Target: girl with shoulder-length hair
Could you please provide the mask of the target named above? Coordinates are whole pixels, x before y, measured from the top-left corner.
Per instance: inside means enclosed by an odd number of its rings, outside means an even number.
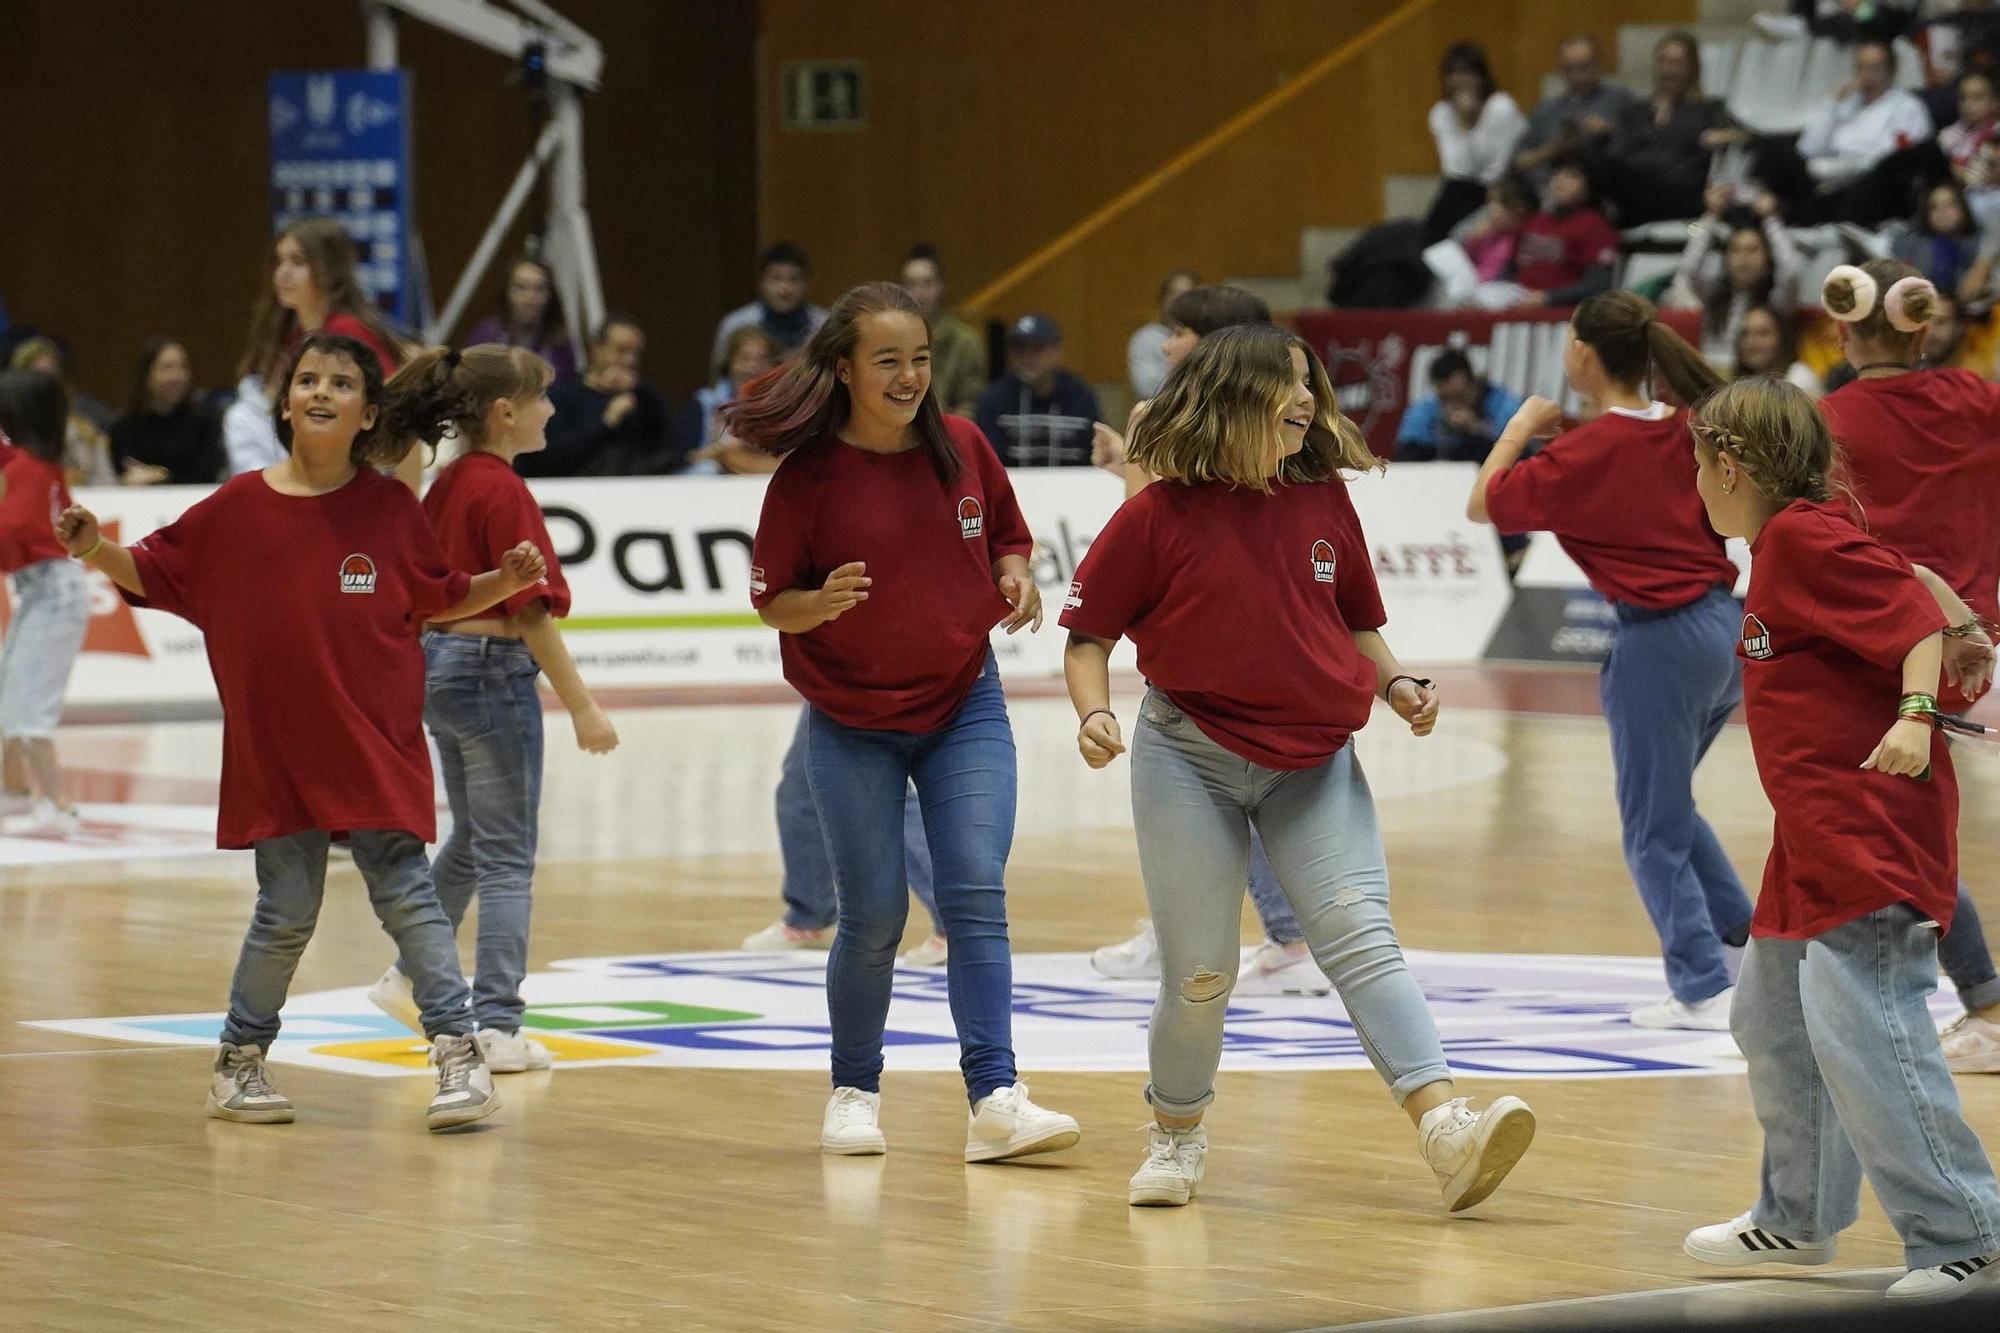
[[[883,1041],[896,956],[907,912],[904,828],[906,790],[914,783],[931,852],[936,910],[949,944],[946,975],[970,1109],[965,1160],[992,1161],[1069,1147],[1081,1138],[1074,1119],[1036,1106],[1017,1077],[1011,1038],[1011,966],[1003,888],[1016,811],[1016,765],[1012,734],[989,635],[997,623],[1011,632],[1041,623],[1040,597],[1028,566],[1032,540],[1000,459],[974,424],[942,413],[931,383],[930,330],[915,301],[901,286],[874,282],[844,293],[798,358],[749,382],[724,414],[734,436],[783,459],[767,490],[752,554],[751,597],[764,623],[780,631],[785,677],[807,699],[806,764],[838,890],[838,924],[827,967],[833,1092],[822,1123],[822,1150],[861,1156],[886,1151],[878,1117]]]
[[[1198,1190],[1209,1142],[1200,1121],[1213,1098],[1227,1003],[1238,975],[1238,924],[1254,826],[1322,968],[1340,994],[1371,1060],[1419,1132],[1421,1150],[1454,1213],[1486,1198],[1527,1150],[1535,1126],[1530,1110],[1510,1096],[1475,1114],[1456,1090],[1435,1026],[1398,945],[1388,909],[1388,874],[1371,796],[1351,743],[1379,696],[1421,737],[1434,728],[1439,698],[1431,682],[1406,673],[1380,633],[1385,620],[1371,557],[1342,472],[1381,469],[1355,425],[1340,413],[1326,371],[1302,339],[1272,326],[1240,326],[1209,335],[1172,374],[1132,436],[1132,458],[1161,479],[1128,500],[1090,547],[1065,602],[1065,671],[1085,762],[1100,769],[1126,749],[1110,700],[1108,654],[1122,636],[1133,639],[1148,686],[1132,745],[1133,805],[1141,871],[1158,941],[1160,987],[1150,1027],[1149,1155],[1128,1186],[1131,1205],[1185,1205]]]
[[[73,505],[57,521],[57,536],[77,559],[107,575],[131,603],[177,614],[201,628],[225,718],[217,845],[255,851],[257,902],[233,978],[208,1098],[209,1115],[241,1123],[290,1123],[295,1108],[272,1084],[265,1062],[295,969],[318,920],[331,841],[344,838],[368,887],[371,903],[410,971],[439,1081],[426,1126],[439,1131],[485,1117],[499,1105],[473,1027],[471,998],[425,854],[436,825],[430,757],[422,739],[424,660],[417,633],[424,623],[470,616],[538,584],[546,566],[532,542],[509,548],[495,568],[473,576],[448,563],[410,490],[378,473],[442,431],[440,415],[426,395],[384,390],[377,357],[353,339],[321,332],[304,336],[280,380],[277,428],[289,451],[277,465],[235,477],[162,528],[127,547],[104,537],[94,514]]]
[[[551,266],[533,255],[521,255],[508,264],[498,294],[495,314],[474,325],[464,338],[468,347],[487,344],[521,347],[539,356],[550,365],[557,379],[569,379],[580,373],[576,347],[568,336],[563,307]]]
[[[1602,669],[1600,693],[1611,736],[1625,857],[1663,949],[1670,996],[1631,1012],[1639,1027],[1727,1031],[1735,965],[1747,935],[1752,905],[1714,834],[1696,809],[1691,786],[1695,769],[1741,699],[1741,671],[1734,654],[1739,622],[1733,587],[1739,574],[1702,510],[1687,463],[1686,418],[1655,395],[1663,388],[1690,404],[1722,383],[1703,356],[1658,319],[1653,304],[1627,291],[1592,296],[1573,315],[1563,357],[1570,388],[1600,412],[1592,421],[1557,435],[1563,410],[1548,398],[1531,397],[1517,411],[1481,468],[1468,504],[1468,516],[1510,534],[1550,531],[1616,613],[1614,643]],[[1540,454],[1521,459],[1529,440],[1554,435]]]
[[[1820,410],[1842,448],[1846,474],[1864,506],[1869,528],[1884,544],[1939,576],[1986,623],[2000,616],[2000,446],[2000,388],[1969,369],[1922,368],[1945,296],[1911,265],[1888,258],[1834,269],[1823,283],[1822,305],[1836,319],[1840,346],[1857,377],[1820,401]],[[1954,1071],[2000,1073],[2000,980],[1974,901],[1961,885],[1955,916],[1939,947],[1939,960],[1966,1008],[1944,1035],[1944,1049]],[[1939,700],[1944,712],[1964,712],[1979,695],[1948,683]]]
[[[1509,168],[1514,145],[1526,128],[1526,118],[1512,96],[1497,88],[1483,48],[1474,42],[1458,42],[1447,48],[1440,61],[1441,97],[1428,112],[1428,125],[1435,141],[1444,182],[1426,217],[1427,235],[1442,240],[1458,223],[1484,205],[1487,187]]]

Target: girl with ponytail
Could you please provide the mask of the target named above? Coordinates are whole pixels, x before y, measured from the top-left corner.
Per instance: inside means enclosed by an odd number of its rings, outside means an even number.
[[[570,608],[570,593],[552,549],[540,508],[513,466],[514,458],[545,448],[544,430],[554,410],[546,393],[554,373],[548,362],[531,349],[486,343],[457,352],[439,348],[419,354],[388,385],[387,429],[400,438],[452,443],[456,456],[438,473],[422,505],[448,565],[468,575],[503,562],[508,551],[524,541],[549,554],[544,575],[479,616],[434,618],[422,635],[425,670],[425,721],[438,747],[453,827],[431,866],[439,900],[455,932],[476,892],[480,905],[473,998],[476,1038],[487,1065],[496,1075],[551,1067],[549,1052],[521,1031],[543,758],[543,721],[536,676],[544,672],[571,716],[579,749],[602,755],[618,745],[616,731],[582,682],[555,623]],[[420,1034],[424,1030],[409,971],[400,959],[369,990],[370,1001]]]
[[[1936,574],[1986,623],[2000,617],[2000,387],[1964,369],[1919,369],[1940,295],[1916,269],[1897,260],[1879,259],[1832,270],[1823,287],[1823,306],[1838,322],[1842,350],[1857,378],[1821,401],[1820,409],[1844,455],[1847,481],[1860,502],[1870,529],[1882,543]],[[1943,1034],[1947,1059],[1957,1072],[2000,1073],[2000,979],[1973,900],[1961,887],[1955,918],[1939,945],[1939,961],[1967,1009]],[[1938,702],[1944,713],[1961,713],[1975,701],[1966,691],[1947,683]]]
[[[1600,693],[1611,736],[1626,861],[1661,943],[1670,995],[1631,1013],[1635,1026],[1716,1031],[1728,1029],[1734,965],[1746,940],[1753,906],[1709,826],[1696,810],[1691,785],[1695,769],[1741,699],[1741,672],[1735,656],[1740,612],[1731,592],[1739,574],[1707,520],[1689,466],[1685,415],[1658,398],[1661,390],[1690,405],[1721,384],[1700,353],[1658,320],[1650,302],[1622,290],[1586,299],[1572,319],[1563,361],[1570,388],[1599,411],[1592,421],[1558,435],[1562,408],[1541,396],[1527,399],[1496,443],[1475,482],[1467,515],[1510,533],[1551,531],[1616,614],[1614,642],[1602,669]],[[1555,436],[1537,455],[1521,460],[1531,438]]]
[[[57,520],[57,535],[71,555],[108,575],[129,602],[177,614],[201,628],[225,717],[218,846],[255,852],[258,899],[233,980],[208,1100],[209,1115],[242,1123],[290,1122],[294,1106],[272,1086],[265,1062],[291,979],[319,914],[330,842],[345,839],[378,916],[410,971],[439,1080],[426,1125],[437,1131],[482,1118],[498,1107],[473,1029],[471,999],[424,852],[436,833],[431,764],[422,736],[424,662],[417,635],[423,622],[470,616],[537,584],[546,570],[537,547],[524,541],[502,553],[494,569],[472,576],[447,562],[409,489],[374,470],[409,454],[414,434],[436,438],[437,406],[406,392],[387,402],[374,353],[347,337],[314,332],[302,339],[281,378],[275,425],[290,450],[281,462],[231,479],[172,523],[128,547],[106,539],[90,511],[72,505]]]

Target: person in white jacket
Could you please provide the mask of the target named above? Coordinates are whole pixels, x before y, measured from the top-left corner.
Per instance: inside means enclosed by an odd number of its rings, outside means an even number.
[[[1506,170],[1528,122],[1513,98],[1496,87],[1483,49],[1473,42],[1458,42],[1446,50],[1441,62],[1441,97],[1428,112],[1428,123],[1437,148],[1440,170],[1445,180],[1425,219],[1432,240],[1443,239],[1457,223],[1486,203],[1486,188]]]
[[[1853,48],[1853,78],[1830,98],[1813,109],[1795,143],[1779,139],[1763,141],[1756,172],[1765,185],[1786,200],[1792,220],[1802,223],[1836,220],[1873,224],[1907,204],[1889,182],[1872,189],[1869,183],[1892,155],[1934,139],[1936,129],[1922,99],[1894,85],[1895,53],[1886,41],[1863,41]]]
[[[273,406],[260,378],[254,375],[246,375],[239,382],[235,399],[223,416],[223,432],[231,476],[261,470],[283,460],[288,452],[278,439],[272,415]]]

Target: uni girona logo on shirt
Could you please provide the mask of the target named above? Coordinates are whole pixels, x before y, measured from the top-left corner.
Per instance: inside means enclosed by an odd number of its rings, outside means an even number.
[[[1311,562],[1315,580],[1324,583],[1334,583],[1336,579],[1336,562],[1334,549],[1328,541],[1322,539],[1315,542],[1311,551]]]
[[[962,537],[967,540],[979,539],[983,534],[983,511],[977,498],[966,496],[958,504],[958,514]]]
[[[1745,655],[1753,660],[1765,660],[1771,658],[1774,654],[1768,629],[1756,615],[1745,615],[1742,632],[1742,644]]]
[[[377,576],[376,568],[371,558],[364,554],[354,553],[343,559],[340,570],[340,585],[342,593],[355,594],[371,594],[376,590]]]
[[[750,581],[750,590],[753,595],[761,596],[766,592],[767,586],[764,569],[760,566],[752,566],[749,571]]]
[[[1080,581],[1073,581],[1069,586],[1063,602],[1063,609],[1067,611],[1081,608],[1083,604],[1082,585]]]

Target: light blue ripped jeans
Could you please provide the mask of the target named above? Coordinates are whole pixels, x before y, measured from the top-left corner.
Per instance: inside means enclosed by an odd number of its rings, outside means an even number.
[[[1386,864],[1372,798],[1351,744],[1316,769],[1280,771],[1249,763],[1210,740],[1156,688],[1143,701],[1131,749],[1134,811],[1141,869],[1160,950],[1162,981],[1149,1032],[1150,1105],[1169,1116],[1193,1115],[1209,1104],[1221,1055],[1225,1012],[1239,964],[1239,923],[1254,826],[1319,965],[1339,993],[1358,1038],[1398,1104],[1418,1088],[1452,1077],[1423,995],[1409,970],[1390,922]]]

